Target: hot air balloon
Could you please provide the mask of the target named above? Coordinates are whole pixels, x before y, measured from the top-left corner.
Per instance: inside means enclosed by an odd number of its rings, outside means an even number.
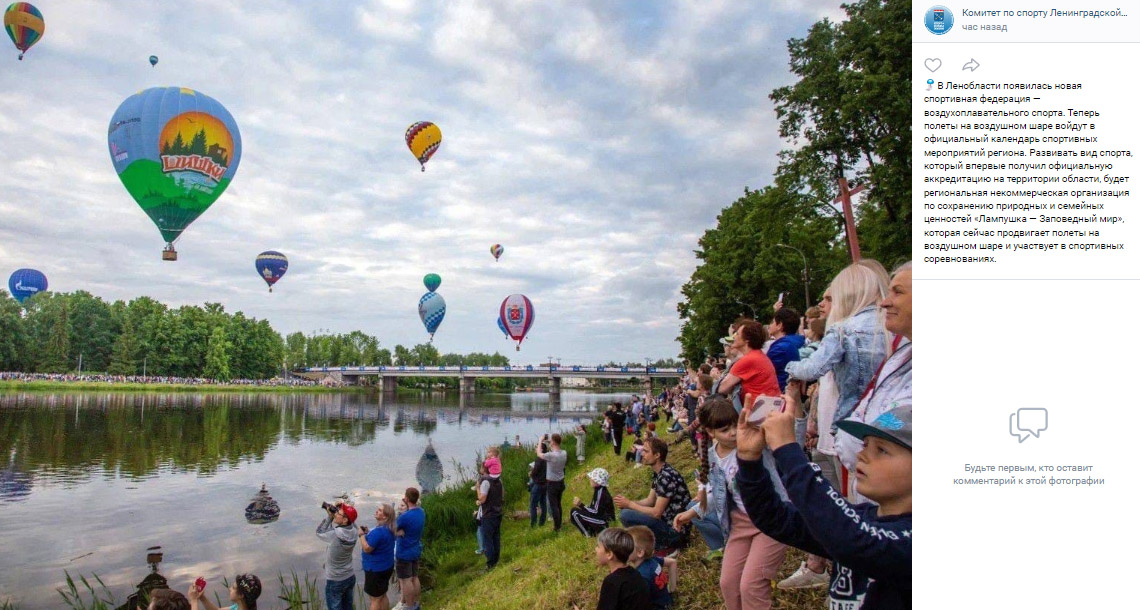
[[[521,344],[533,323],[535,316],[533,305],[525,295],[519,294],[512,294],[503,300],[499,310],[500,321],[505,327],[510,338],[517,341],[516,351],[521,350]]]
[[[505,249],[499,244],[495,244],[491,246],[490,250],[496,261],[496,262],[503,253]]]
[[[157,56],[153,55],[149,56],[149,61],[153,68],[157,63],[158,63],[159,59]]]
[[[16,47],[20,52],[18,59],[22,60],[25,52],[42,38],[45,28],[43,16],[37,8],[28,2],[15,2],[8,6],[4,14],[4,23],[5,29]]]
[[[432,273],[424,275],[423,282],[429,292],[435,292],[437,288],[441,285],[441,278],[438,274]]]
[[[114,167],[126,189],[156,225],[167,244],[163,252],[163,260],[177,260],[174,243],[188,226],[214,203],[226,189],[236,173],[241,157],[241,138],[235,121],[228,111],[214,99],[188,88],[165,87],[144,90],[126,99],[115,112],[109,125],[108,144]]]
[[[505,338],[510,338],[506,327],[503,322],[502,318],[496,318],[496,320],[499,330],[503,333]]]
[[[48,288],[48,283],[45,275],[38,270],[25,268],[19,269],[12,273],[8,281],[9,289],[13,296],[18,302],[22,303],[27,299],[40,292],[45,292]]]
[[[407,129],[405,137],[408,148],[421,164],[421,171],[426,171],[425,165],[438,149],[442,141],[442,135],[439,127],[430,122],[422,121],[413,124]]]
[[[288,261],[287,257],[279,252],[273,251],[265,251],[258,255],[255,260],[255,266],[258,272],[268,285],[271,293],[273,285],[286,273],[288,267]]]
[[[429,334],[429,344],[433,340],[434,334],[442,322],[446,312],[446,305],[442,296],[435,292],[427,292],[420,298],[418,307],[420,318]]]

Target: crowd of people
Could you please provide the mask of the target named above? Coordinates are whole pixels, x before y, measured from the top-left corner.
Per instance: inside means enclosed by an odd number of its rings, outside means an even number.
[[[92,374],[57,374],[10,372],[0,372],[0,381],[19,381],[26,382],[43,381],[57,383],[96,383],[119,384],[160,384],[206,386],[215,385],[230,385],[268,387],[293,387],[316,386],[319,382],[295,377],[285,378],[277,377],[266,379],[234,379],[225,382],[207,378],[191,378],[168,376],[156,376]]]
[[[737,319],[721,342],[726,353],[691,368],[678,385],[655,396],[633,397],[628,407],[618,402],[608,407],[601,426],[616,456],[626,451],[626,460],[652,471],[649,487],[640,499],[609,492],[610,473],[600,467],[587,472],[592,497],[572,499],[568,520],[580,534],[596,537],[595,559],[607,571],[598,594],[598,610],[654,610],[672,607],[678,575],[677,552],[690,543],[695,528],[709,550],[704,561],[720,563],[719,593],[728,610],[769,609],[772,605],[773,587],[790,546],[808,554],[796,571],[779,581],[775,588],[829,587],[830,607],[847,610],[911,608],[912,516],[911,268],[908,262],[890,274],[874,260],[864,260],[846,267],[832,280],[818,305],[801,315],[777,302],[770,320]],[[348,504],[332,505],[316,533],[326,544],[326,604],[330,610],[351,609],[355,578],[351,562],[355,543],[361,541],[365,583],[372,610],[388,610],[387,588],[393,573],[400,583],[401,609],[419,610],[418,572],[424,519],[417,489],[409,487],[398,509],[386,504],[376,510],[376,527],[355,529],[356,509]],[[530,527],[544,527],[549,513],[555,532],[562,529],[567,455],[560,433],[540,436],[529,471]],[[487,448],[475,486],[479,549],[490,571],[499,563],[503,514],[502,447]],[[692,450],[700,463],[691,485],[668,460],[671,452]],[[249,609],[251,585],[244,590],[236,581],[230,592],[236,608]],[[584,460],[585,428],[576,429],[578,460]],[[188,603],[213,608],[192,586]],[[671,426],[672,443],[657,434],[658,426]]]

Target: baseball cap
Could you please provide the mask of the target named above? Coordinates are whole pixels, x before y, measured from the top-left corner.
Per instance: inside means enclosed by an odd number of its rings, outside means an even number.
[[[349,523],[354,523],[358,515],[357,511],[354,506],[346,504],[340,504],[339,509],[349,521]]]
[[[588,473],[588,478],[599,486],[605,486],[608,484],[609,474],[604,468],[596,468]]]
[[[841,421],[836,424],[838,428],[860,439],[870,436],[876,436],[903,446],[912,450],[912,405],[905,405],[894,408],[882,414],[869,424],[852,420]]]

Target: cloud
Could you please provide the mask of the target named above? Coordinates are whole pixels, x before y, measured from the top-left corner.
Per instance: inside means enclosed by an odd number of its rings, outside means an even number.
[[[44,4],[48,33],[23,62],[0,70],[0,276],[25,265],[46,271],[54,290],[86,289],[109,300],[148,295],[175,306],[213,301],[271,322],[280,332],[359,329],[378,336],[386,347],[426,340],[415,311],[425,272],[440,272],[449,311],[435,341],[444,352],[505,350],[493,319],[504,296],[520,291],[534,300],[538,318],[518,362],[553,353],[568,361],[596,362],[676,355],[678,290],[694,269],[696,239],[744,189],[768,183],[781,145],[768,92],[789,82],[785,44],[821,17],[842,15],[834,2],[572,2],[375,0],[330,6],[280,0],[250,5],[211,0],[179,5],[130,2],[91,5],[81,12]],[[115,177],[106,146],[106,123],[122,99],[144,87],[193,86],[229,108],[241,130],[244,154],[233,185],[185,234],[177,264],[160,262],[161,238]],[[404,129],[416,120],[433,120],[445,134],[441,149],[423,173],[404,145]],[[280,250],[292,261],[289,272],[270,295],[254,272],[253,257],[266,248]],[[507,251],[497,264],[487,249],[502,243]],[[152,53],[161,59],[153,69],[145,59]]]

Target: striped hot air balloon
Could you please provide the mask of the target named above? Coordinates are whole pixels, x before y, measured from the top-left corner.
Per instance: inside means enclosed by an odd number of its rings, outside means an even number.
[[[525,338],[535,319],[535,314],[533,305],[529,298],[521,294],[512,294],[503,300],[499,310],[500,319],[510,338],[517,341],[516,351],[521,350],[521,343]]]
[[[20,52],[18,59],[22,60],[25,52],[42,38],[45,28],[44,20],[40,11],[30,3],[24,2],[15,2],[8,6],[4,14],[4,27],[16,47]]]
[[[422,121],[412,124],[406,131],[405,137],[408,148],[421,164],[421,171],[426,171],[425,165],[438,149],[442,141],[442,133],[438,126],[430,122]]]
[[[497,262],[501,255],[503,254],[504,250],[503,246],[500,244],[493,244],[490,249],[491,253]]]

